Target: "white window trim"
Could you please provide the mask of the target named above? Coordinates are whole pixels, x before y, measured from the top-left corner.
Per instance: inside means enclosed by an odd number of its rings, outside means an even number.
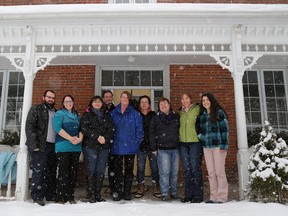
[[[260,107],[261,115],[261,125],[251,124],[247,124],[247,128],[253,128],[262,127],[264,120],[268,119],[267,108],[266,98],[264,82],[264,71],[283,71],[283,75],[285,91],[286,99],[286,105],[288,109],[288,74],[287,76],[288,70],[285,68],[263,67],[260,68],[256,68],[246,71],[257,71],[258,86],[259,94]],[[275,130],[277,130],[276,127]]]
[[[130,89],[151,89],[152,87],[151,94],[151,107],[154,111],[155,110],[154,103],[154,90],[162,90],[163,92],[163,96],[169,99],[170,101],[170,79],[169,66],[165,67],[158,67],[149,66],[151,67],[135,66],[96,66],[95,85],[95,94],[97,95],[101,95],[102,89],[110,89],[108,90],[117,89],[121,89],[125,88]],[[101,75],[103,70],[125,70],[123,71],[130,70],[156,70],[163,71],[163,85],[162,87],[156,86],[108,86],[102,87],[102,77]]]

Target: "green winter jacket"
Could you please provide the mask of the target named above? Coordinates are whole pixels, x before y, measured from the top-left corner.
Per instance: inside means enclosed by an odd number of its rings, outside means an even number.
[[[193,142],[199,142],[199,141],[196,130],[196,121],[200,111],[200,106],[197,104],[193,104],[188,111],[189,112],[186,112],[182,109],[180,109],[180,128],[179,130],[180,142],[186,143]]]

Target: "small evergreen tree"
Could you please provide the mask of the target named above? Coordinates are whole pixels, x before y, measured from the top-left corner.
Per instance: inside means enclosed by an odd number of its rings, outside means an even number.
[[[250,177],[248,185],[249,189],[249,198],[254,201],[259,200],[266,202],[276,202],[283,203],[283,198],[285,194],[288,190],[288,159],[287,146],[285,141],[281,138],[277,139],[277,135],[273,131],[273,129],[270,125],[268,121],[265,121],[265,125],[260,135],[260,142],[253,147],[253,151],[248,168],[250,173]]]

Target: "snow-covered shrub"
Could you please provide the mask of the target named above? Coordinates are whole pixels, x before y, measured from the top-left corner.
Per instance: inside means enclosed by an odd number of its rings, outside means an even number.
[[[253,153],[250,159],[248,167],[250,173],[250,177],[248,185],[249,191],[248,195],[249,195],[250,200],[256,201],[260,200],[266,202],[276,202],[283,203],[283,198],[288,191],[288,163],[287,146],[285,141],[281,138],[277,139],[277,135],[273,131],[273,129],[270,125],[268,121],[265,121],[265,125],[260,135],[260,142],[253,147]]]

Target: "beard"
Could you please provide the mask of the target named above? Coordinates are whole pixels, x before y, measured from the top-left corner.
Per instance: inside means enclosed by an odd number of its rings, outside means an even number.
[[[47,103],[49,102],[44,101],[45,106],[49,109],[53,109],[55,104],[55,102],[51,103]]]

